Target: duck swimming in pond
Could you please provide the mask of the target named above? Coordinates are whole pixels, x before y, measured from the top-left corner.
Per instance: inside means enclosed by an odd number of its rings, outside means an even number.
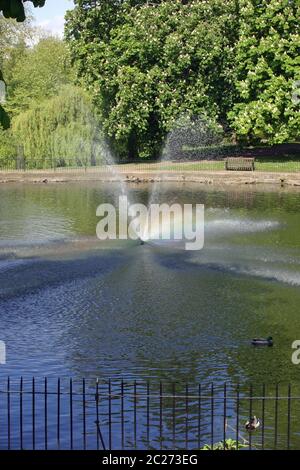
[[[259,419],[255,416],[254,416],[247,421],[245,425],[245,429],[248,431],[252,431],[257,429],[260,425],[260,423]]]
[[[257,346],[273,346],[273,339],[270,335],[268,338],[255,338],[251,340],[252,345]]]

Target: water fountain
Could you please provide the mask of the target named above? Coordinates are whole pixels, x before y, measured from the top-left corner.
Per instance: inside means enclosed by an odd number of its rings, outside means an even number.
[[[129,221],[131,228],[136,234],[137,244],[168,250],[184,250],[187,240],[183,237],[176,237],[183,224],[182,214],[170,213],[164,214],[153,223],[151,219],[151,209],[152,205],[168,204],[168,206],[183,206],[182,201],[178,201],[178,192],[173,190],[174,184],[168,180],[171,172],[179,168],[183,175],[182,165],[195,165],[195,146],[201,159],[212,159],[219,156],[216,145],[221,143],[222,133],[219,127],[209,120],[197,117],[190,118],[183,116],[175,123],[174,127],[167,137],[158,166],[162,170],[159,177],[150,186],[148,196],[148,218],[144,218],[144,224],[138,219],[135,224],[136,211],[130,212],[131,208],[138,204],[129,184],[118,166],[107,145],[103,146],[104,161],[108,172],[112,173],[114,181],[118,182],[119,191],[115,191],[115,203],[120,195],[127,198],[129,211]],[[190,262],[200,267],[210,266],[231,272],[277,279],[300,285],[300,278],[297,271],[290,271],[287,264],[278,268],[275,263],[281,263],[283,258],[277,261],[278,255],[272,251],[265,255],[266,251],[257,247],[245,246],[240,250],[232,240],[239,238],[247,238],[263,232],[275,232],[280,230],[281,225],[278,220],[270,218],[261,219],[246,217],[244,213],[240,214],[226,208],[220,209],[207,206],[205,214],[205,249],[195,254]],[[193,200],[183,201],[188,203],[201,204],[205,202],[203,190],[198,196],[194,183]],[[191,148],[191,158],[187,157]],[[185,181],[184,186],[189,185]]]
[[[281,230],[282,226],[281,222],[275,218],[257,218],[245,217],[244,213],[238,214],[228,208],[220,209],[208,206],[205,213],[205,249],[194,255],[192,262],[201,267],[209,266],[235,273],[249,274],[255,277],[262,277],[290,283],[296,285],[300,285],[300,275],[298,269],[300,261],[297,256],[293,258],[293,269],[291,269],[291,263],[283,261],[292,256],[280,255],[273,250],[245,245],[240,250],[233,241],[238,238],[253,238],[257,234],[267,232],[271,233]],[[166,172],[161,174],[159,180],[154,182],[150,188],[149,203],[149,208],[154,204],[166,203],[171,206],[178,204],[178,194],[172,190],[172,185],[169,181],[170,168],[175,167],[178,162],[180,169],[185,164],[195,164],[195,146],[197,150],[197,159],[209,159],[220,158],[218,147],[223,137],[221,129],[209,120],[197,117],[190,118],[183,115],[175,124],[173,130],[168,134],[159,164],[161,169],[165,168]],[[164,230],[169,231],[169,219],[165,225],[163,219],[157,224],[149,228],[149,224],[145,226],[142,240],[153,247],[160,247],[165,249],[180,250],[185,248],[184,240],[177,240],[174,235],[182,223],[182,219],[174,216],[173,220],[171,237],[165,236]],[[198,196],[194,193],[193,203],[204,204],[203,194]],[[190,159],[188,148],[192,149]],[[187,186],[186,179],[183,185]]]

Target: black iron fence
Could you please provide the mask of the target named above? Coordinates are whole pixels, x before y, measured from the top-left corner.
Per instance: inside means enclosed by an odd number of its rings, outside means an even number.
[[[122,380],[100,381],[45,378],[43,379],[8,378],[0,381],[0,449],[162,449],[200,449],[204,448],[239,449],[300,449],[300,396],[290,385],[260,386],[248,386],[185,384],[173,383],[127,382]]]
[[[113,160],[104,162],[99,159],[92,161],[85,159],[76,158],[72,159],[58,158],[49,158],[32,160],[21,157],[10,159],[0,160],[0,172],[36,172],[42,174],[46,172],[74,173],[104,173],[111,172],[113,167],[118,173],[127,172],[141,172],[145,173],[160,172],[181,172],[214,171],[226,171],[226,157],[221,156],[211,159],[192,159],[192,158],[172,160],[164,159],[161,161],[139,160],[135,162],[122,162],[114,165]],[[295,173],[300,172],[300,154],[294,155],[278,156],[260,155],[255,158],[254,171],[259,172],[263,171],[268,172],[290,172]]]

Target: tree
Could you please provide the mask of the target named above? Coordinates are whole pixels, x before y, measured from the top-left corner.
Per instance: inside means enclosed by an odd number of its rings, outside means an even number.
[[[3,66],[5,62],[9,57],[14,48],[21,42],[27,43],[31,43],[35,40],[37,36],[38,30],[33,24],[33,18],[31,15],[27,15],[27,17],[25,21],[21,23],[16,22],[14,19],[7,19],[0,15],[0,66],[3,72]]]
[[[21,40],[14,48],[3,68],[5,74],[5,80],[8,86],[7,103],[6,108],[13,116],[29,108],[33,103],[42,101],[57,94],[60,88],[71,81],[71,70],[68,53],[65,43],[57,38],[49,37],[40,40],[33,48],[28,48]]]
[[[4,129],[5,130],[9,128],[10,126],[10,118],[6,110],[0,105],[0,130]]]
[[[94,164],[100,161],[103,151],[101,143],[101,136],[97,122],[90,100],[84,92],[76,87],[69,85],[62,88],[58,95],[35,105],[30,109],[14,118],[12,128],[13,134],[18,142],[22,142],[24,149],[24,156],[28,167],[41,168],[50,164],[63,165],[73,164],[78,165]]]
[[[77,66],[79,77],[83,75],[86,63],[89,58],[94,52],[94,45],[109,41],[111,31],[117,26],[123,24],[126,19],[126,14],[131,7],[136,5],[148,3],[147,0],[74,0],[75,8],[66,12],[65,35],[69,45],[73,59],[73,64]],[[154,0],[153,3],[160,3],[161,0]]]
[[[233,109],[229,114],[233,126],[240,141],[250,143],[266,142],[271,143],[281,143],[296,140],[300,137],[300,120],[299,105],[293,102],[292,97],[294,83],[300,79],[299,54],[300,46],[300,28],[299,24],[300,12],[300,5],[299,0],[241,0],[239,41],[236,50],[236,84],[238,95],[237,101]]]
[[[3,166],[9,169],[15,169],[15,159],[17,151],[16,143],[14,138],[10,130],[3,130],[0,126],[0,167]]]
[[[72,58],[76,66],[78,76],[92,94],[94,103],[99,111],[105,133],[109,136],[112,147],[120,157],[157,156],[168,133],[182,115],[205,115],[212,119],[224,120],[231,105],[233,92],[232,73],[233,48],[236,38],[236,1],[211,0],[207,2],[170,0],[159,2],[155,5],[147,3],[132,7],[131,2],[113,2],[118,10],[111,23],[110,17],[106,16],[106,2],[97,2],[97,9],[91,7],[91,2],[78,1],[75,9],[67,18],[66,37],[70,45]]]
[[[4,18],[13,18],[17,20],[17,22],[21,22],[25,21],[26,17],[23,3],[28,0],[10,0],[0,0],[0,14],[3,13]],[[2,22],[2,18],[0,16],[0,67],[4,56],[5,49],[7,44],[7,39],[11,40],[14,35],[11,34],[9,35],[2,34],[5,29],[9,31],[9,24],[7,29]],[[2,128],[6,129],[9,125],[9,118],[6,110],[0,105],[0,129]],[[29,0],[33,3],[34,7],[40,7],[45,4],[45,0]],[[3,80],[3,76],[0,68],[0,80]]]
[[[34,7],[40,7],[44,6],[45,2],[45,0],[0,0],[0,13],[2,12],[4,17],[7,18],[13,18],[17,20],[17,22],[22,22],[24,21],[26,17],[25,13],[24,4],[27,1],[31,1],[32,4],[33,2]]]

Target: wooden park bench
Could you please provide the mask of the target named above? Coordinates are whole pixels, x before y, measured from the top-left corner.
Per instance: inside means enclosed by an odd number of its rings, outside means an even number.
[[[225,162],[225,169],[228,170],[251,171],[255,171],[255,158],[245,157],[228,157]]]

